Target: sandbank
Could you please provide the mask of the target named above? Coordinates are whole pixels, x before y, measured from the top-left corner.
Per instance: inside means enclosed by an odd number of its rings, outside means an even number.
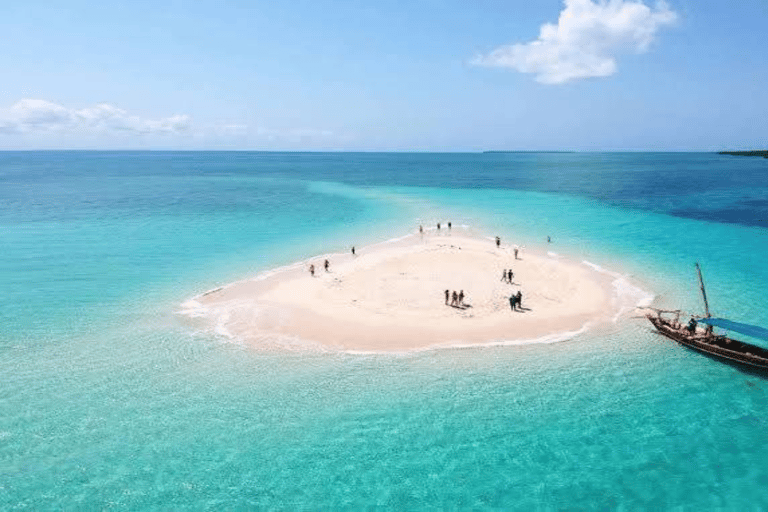
[[[463,346],[521,342],[567,335],[616,316],[614,289],[610,275],[589,264],[572,262],[551,253],[537,254],[522,247],[516,260],[513,245],[504,240],[499,248],[492,237],[476,236],[454,227],[451,232],[412,234],[397,240],[357,249],[357,255],[337,254],[321,256],[206,292],[185,304],[188,310],[193,310],[219,332],[256,346],[280,339],[310,346],[320,346],[347,351],[398,352],[445,346]],[[444,291],[465,291],[464,306],[446,305]],[[511,311],[509,296],[522,290],[522,311]],[[512,283],[501,281],[502,271],[511,268],[515,275]],[[331,264],[328,272],[323,269],[326,257]],[[309,264],[315,265],[315,277],[310,275]]]

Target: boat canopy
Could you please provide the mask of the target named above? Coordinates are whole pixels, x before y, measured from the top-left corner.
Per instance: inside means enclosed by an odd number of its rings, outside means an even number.
[[[699,318],[698,322],[722,328],[726,330],[735,332],[755,338],[768,342],[768,329],[753,325],[736,322],[721,318]]]

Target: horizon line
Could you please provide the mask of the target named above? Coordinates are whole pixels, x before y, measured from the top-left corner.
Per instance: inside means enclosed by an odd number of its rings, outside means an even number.
[[[97,152],[148,153],[152,152],[161,153],[193,153],[197,152],[244,153],[286,153],[309,154],[327,154],[332,153],[345,154],[388,154],[544,154],[606,153],[736,153],[767,151],[762,149],[716,149],[704,150],[682,149],[653,150],[645,149],[622,149],[584,150],[448,150],[337,150],[329,149],[323,150],[277,149],[164,149],[150,148],[146,149],[94,148],[49,148],[27,149],[0,149],[0,153],[63,152]]]

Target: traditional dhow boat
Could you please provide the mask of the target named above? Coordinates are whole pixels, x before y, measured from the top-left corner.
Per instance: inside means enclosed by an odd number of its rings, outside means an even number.
[[[647,317],[657,330],[661,334],[695,350],[717,357],[753,367],[768,369],[768,330],[761,327],[735,322],[725,319],[711,317],[700,267],[697,262],[696,266],[707,316],[696,318],[692,317],[689,323],[684,327],[679,321],[681,310],[654,310],[655,314],[648,314]],[[755,344],[733,339],[727,336],[714,334],[714,327],[739,333],[755,339]],[[761,341],[767,343],[765,348],[758,345]],[[665,314],[675,314],[674,318],[665,317]],[[705,328],[698,327],[698,323],[705,324]]]

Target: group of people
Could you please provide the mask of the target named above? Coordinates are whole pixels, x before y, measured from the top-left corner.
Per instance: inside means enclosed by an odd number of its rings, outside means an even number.
[[[419,225],[419,232],[422,236],[424,234],[424,230],[423,225]],[[440,222],[439,221],[436,225],[437,230],[440,231],[442,226]],[[447,225],[449,232],[452,228],[452,223],[449,221]]]
[[[324,259],[324,268],[326,272],[329,272],[330,263],[328,259]],[[312,277],[316,276],[315,275],[315,266],[316,265],[312,264],[309,267],[309,271]],[[353,257],[356,256],[356,250],[354,246],[352,246],[351,249],[351,253]]]
[[[516,294],[513,293],[509,298],[510,308],[511,306],[512,311],[523,311],[522,304],[522,293],[519,289]]]
[[[522,293],[519,289],[518,292],[513,294],[509,297],[509,301],[512,311],[523,311],[522,302]],[[513,280],[514,274],[512,269],[504,269],[502,273],[501,281],[514,285]],[[500,237],[496,236],[495,240],[497,248],[499,248],[501,241]],[[516,261],[518,258],[519,250],[516,246],[514,249],[514,255]]]
[[[509,297],[509,301],[512,311],[522,311],[522,293],[519,289],[518,292],[513,294]],[[511,284],[514,284],[513,281],[514,274],[512,269],[503,269],[501,281]]]
[[[329,272],[330,263],[328,259],[324,259],[324,268],[326,272]],[[312,264],[309,267],[309,271],[312,277],[316,276],[315,275],[315,266],[316,265]]]
[[[465,295],[463,289],[458,292],[446,289],[444,292],[445,300],[445,304],[454,307],[464,308],[468,306],[464,302]],[[519,289],[518,292],[512,294],[509,298],[510,307],[514,311],[522,311],[522,293]],[[513,284],[514,273],[512,269],[503,269],[501,281],[506,283]],[[329,272],[330,264],[329,260],[325,259],[323,264],[325,272]],[[309,271],[314,278],[316,270],[314,264],[310,264]],[[500,245],[500,239],[497,235],[495,239],[498,248]],[[518,259],[518,249],[514,248],[515,259]],[[356,252],[354,245],[351,249],[352,255],[355,256]],[[423,235],[423,226],[419,226],[419,230]],[[441,229],[441,224],[437,222],[437,229]],[[451,229],[451,222],[448,222],[448,229]],[[688,329],[692,329],[689,324]]]
[[[466,306],[464,302],[465,295],[462,289],[458,294],[455,290],[451,293],[447,288],[444,293],[445,295],[445,304],[456,307],[462,307]],[[448,303],[450,299],[450,304]]]

